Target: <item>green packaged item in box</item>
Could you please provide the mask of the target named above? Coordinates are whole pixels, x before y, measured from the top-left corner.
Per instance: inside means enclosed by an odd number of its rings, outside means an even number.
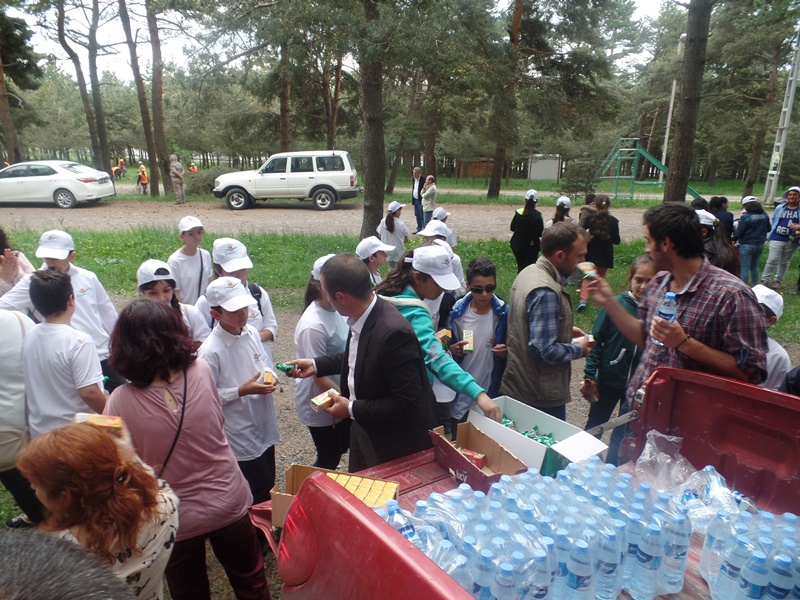
[[[517,431],[516,424],[514,420],[510,419],[505,415],[503,415],[501,422],[502,425],[514,431]]]

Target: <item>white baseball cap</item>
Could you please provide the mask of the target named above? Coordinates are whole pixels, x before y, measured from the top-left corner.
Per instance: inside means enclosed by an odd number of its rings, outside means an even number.
[[[388,252],[395,250],[395,246],[388,245],[383,243],[375,236],[371,236],[364,239],[357,245],[356,254],[360,259],[366,259],[377,252],[381,251]]]
[[[446,238],[449,232],[448,227],[442,221],[436,220],[430,220],[424,229],[417,234],[424,237],[441,236]]]
[[[167,263],[156,259],[149,259],[142,264],[137,271],[137,283],[139,287],[148,283],[161,280],[174,280],[174,276],[170,273],[170,269]],[[163,271],[160,273],[157,271]]]
[[[335,256],[335,254],[328,254],[317,259],[314,263],[311,274],[312,278],[317,281],[320,281],[321,277],[321,269],[326,262],[331,258]]]
[[[779,320],[783,312],[784,302],[782,296],[773,290],[761,284],[752,287],[752,289],[756,296],[758,303],[766,305]]]
[[[714,227],[716,221],[716,217],[708,211],[701,209],[695,211],[697,215],[701,225],[706,226]]]
[[[538,192],[534,189],[530,189],[526,192],[525,197],[526,201],[538,202]]]
[[[392,201],[389,205],[388,207],[388,211],[393,213],[399,210],[404,207],[405,207],[405,204],[401,204],[401,203],[396,201]]]
[[[198,217],[192,216],[186,216],[179,221],[179,230],[181,234],[192,229],[197,228],[201,228],[204,226]]]
[[[244,286],[238,278],[228,277],[220,277],[209,284],[206,291],[206,297],[210,307],[221,307],[230,312],[236,311],[249,306],[255,305],[256,301]]]
[[[62,260],[68,258],[70,252],[74,250],[74,242],[72,236],[65,232],[60,230],[51,230],[43,233],[40,238],[38,247],[35,253],[36,258],[48,258]]]
[[[443,207],[438,207],[433,211],[432,218],[433,219],[442,221],[451,215],[451,213],[446,211]]]
[[[560,196],[557,200],[557,206],[562,206],[568,209],[571,208],[571,201],[569,197],[565,196]]]
[[[454,290],[459,288],[459,281],[453,272],[451,255],[444,247],[436,245],[419,247],[413,251],[412,267],[416,270],[431,276],[438,285],[445,290]]]
[[[244,269],[249,269],[253,267],[253,263],[249,257],[245,245],[233,238],[219,238],[213,242],[213,262],[218,265],[225,271],[229,273],[235,272]]]

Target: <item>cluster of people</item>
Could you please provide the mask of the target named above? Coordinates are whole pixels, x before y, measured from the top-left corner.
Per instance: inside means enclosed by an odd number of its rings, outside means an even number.
[[[661,204],[644,213],[646,252],[630,264],[627,291],[616,295],[604,278],[620,241],[618,220],[610,215],[607,195],[589,197],[577,220],[569,216],[570,198],[558,198],[555,217],[544,225],[535,189],[525,193],[525,207],[513,215],[511,246],[519,267],[507,301],[497,296],[497,267],[489,257],[476,256],[463,268],[445,209],[422,204],[436,184],[418,185],[422,171],[415,169],[414,208],[421,245],[405,251],[410,232],[401,219],[403,204],[392,201],[375,234],[360,241],[352,253],[322,255],[310,267],[303,312],[294,331],[297,358],[290,362],[298,418],[308,429],[316,451],[316,466],[335,470],[349,450],[348,470],[354,472],[430,448],[428,430],[440,424],[452,435],[474,406],[498,422],[502,416],[494,397],[505,394],[560,419],[566,419],[574,360],[586,357],[581,394],[592,403],[586,429],[607,421],[619,404],[624,412],[647,377],[661,365],[698,370],[774,388],[781,384],[790,366],[786,353],[765,334],[784,310],[781,295],[764,285],[752,288],[708,259],[704,215],[682,203]],[[248,278],[253,263],[243,242],[233,238],[216,238],[211,253],[201,247],[205,228],[198,218],[187,215],[178,224],[181,247],[165,260],[150,258],[137,269],[137,298],[117,312],[94,272],[75,266],[75,242],[67,232],[55,230],[42,233],[35,255],[45,262],[39,271],[0,234],[0,328],[7,343],[0,351],[0,429],[19,432],[17,453],[0,456],[0,479],[26,514],[12,520],[11,526],[35,525],[96,555],[141,598],[160,598],[164,575],[173,598],[210,598],[204,542],[210,543],[238,597],[269,598],[262,553],[264,539],[249,521],[248,507],[268,500],[276,478],[275,448],[281,439],[273,396],[277,380],[271,346],[279,330],[268,292]],[[578,263],[594,261],[596,272],[581,281],[581,301],[575,308],[567,285]],[[96,424],[73,422],[78,412],[121,417],[124,427],[112,435]],[[601,307],[590,336],[574,324],[574,313],[591,300]],[[761,214],[747,202],[747,213],[730,232],[744,239]],[[667,291],[676,294],[677,316],[673,322],[656,316]],[[624,429],[616,429],[607,460],[615,463],[624,449]],[[323,412],[312,411],[309,399],[327,392],[333,403]],[[776,231],[792,230],[779,216]]]

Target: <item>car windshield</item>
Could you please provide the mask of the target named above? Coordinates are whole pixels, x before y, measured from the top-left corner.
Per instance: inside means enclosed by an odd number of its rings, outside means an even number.
[[[85,173],[94,171],[94,169],[78,163],[65,163],[58,166],[62,168],[75,174]]]

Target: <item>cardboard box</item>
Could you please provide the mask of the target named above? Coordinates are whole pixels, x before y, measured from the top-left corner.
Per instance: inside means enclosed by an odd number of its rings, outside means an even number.
[[[504,415],[516,422],[516,432],[484,416],[481,410],[476,406],[469,413],[468,422],[473,423],[523,461],[528,467],[538,469],[542,475],[553,475],[569,463],[582,461],[607,449],[606,444],[578,428],[506,396],[502,396],[494,399]],[[557,443],[550,448],[525,436],[520,432],[532,430],[536,425],[542,434],[552,433]]]
[[[527,469],[526,464],[472,423],[460,423],[458,427],[456,441],[450,442],[441,426],[430,432],[434,445],[436,461],[450,471],[459,482],[465,482],[475,490],[488,491],[491,484],[498,481],[502,475],[514,475]],[[485,466],[480,469],[457,449],[457,447],[471,450],[485,455]]]
[[[286,485],[285,490],[280,490],[278,483],[271,489],[272,515],[272,524],[277,527],[283,527],[284,521],[290,505],[306,478],[312,473],[317,472],[330,473],[336,475],[335,481],[346,488],[352,477],[345,473],[302,465],[292,464],[285,472]],[[397,483],[383,480],[368,479],[378,483],[395,485],[393,498],[397,499],[398,494]],[[358,476],[358,480],[364,481],[365,478]]]

